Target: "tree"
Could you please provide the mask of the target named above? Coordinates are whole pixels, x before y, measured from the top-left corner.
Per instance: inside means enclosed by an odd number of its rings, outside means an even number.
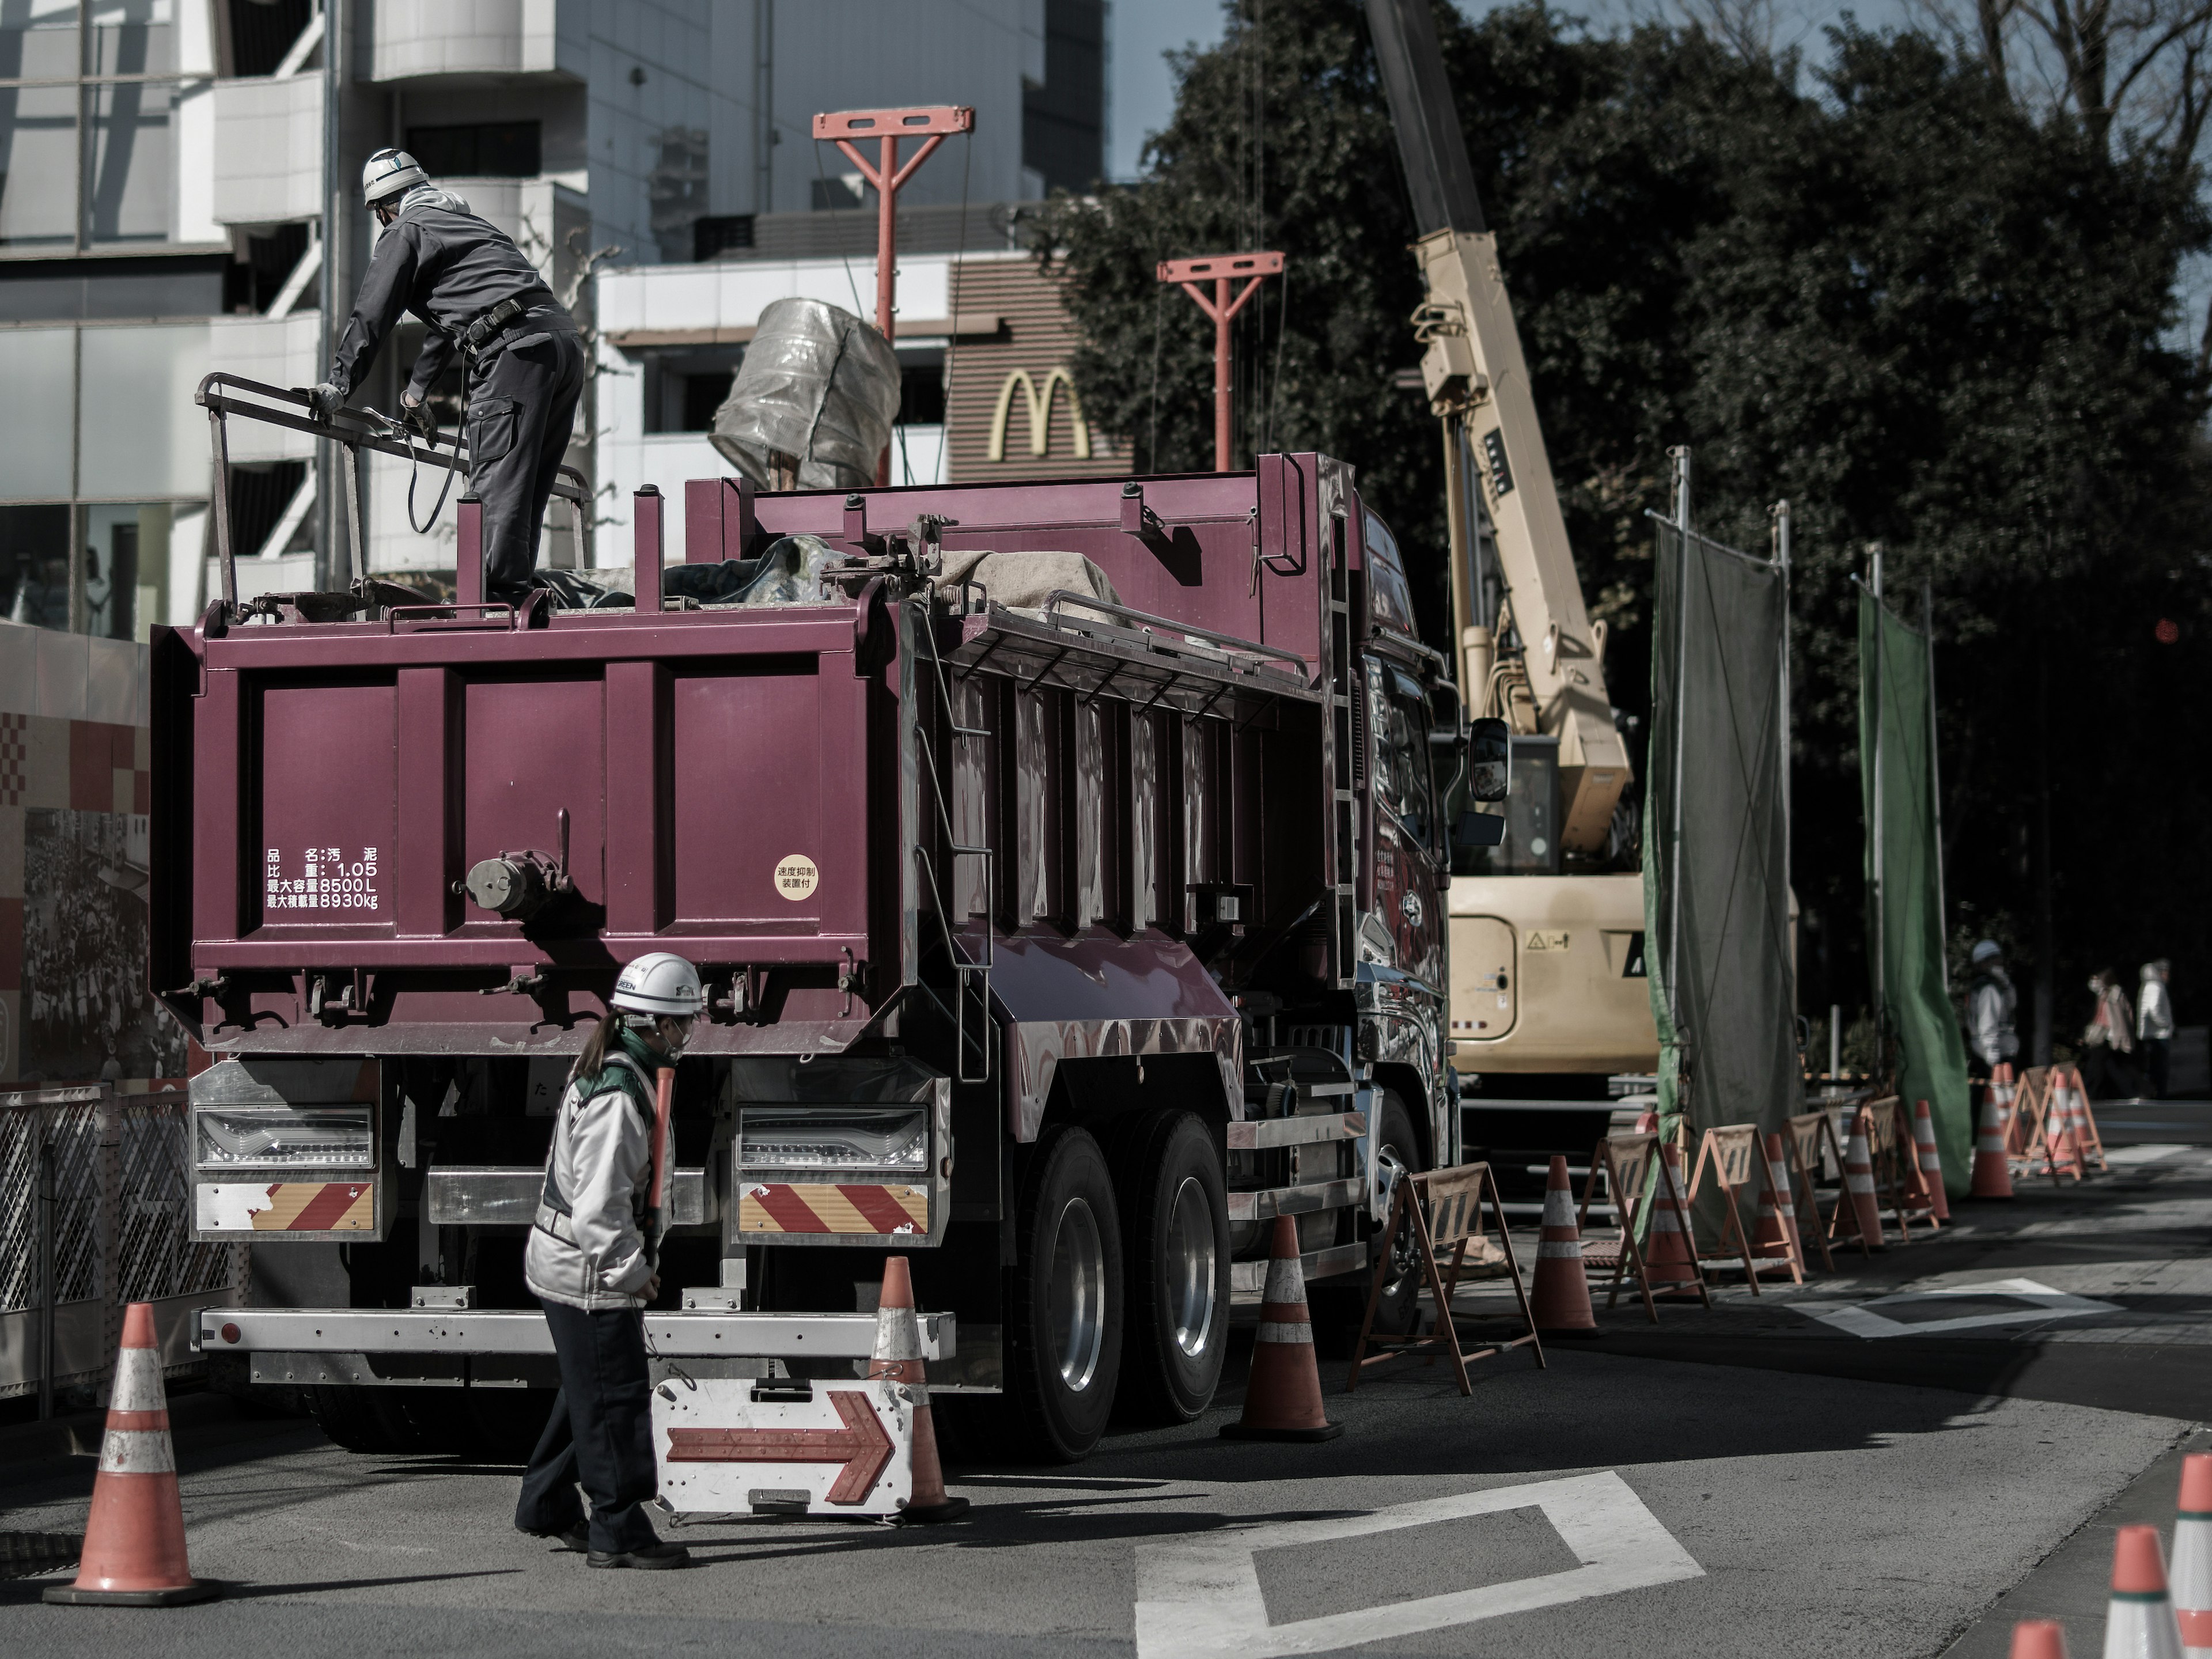
[[[2027,917],[2037,764],[2054,750],[2069,794],[2116,803],[2094,823],[2060,810],[2054,844],[2064,972],[2099,949],[2166,955],[2212,978],[2212,871],[2160,854],[2212,805],[2201,769],[2177,767],[2170,728],[2139,715],[2202,696],[2207,628],[2203,374],[2166,346],[2178,270],[2209,244],[2191,167],[2055,106],[2027,104],[1982,57],[1924,33],[1836,33],[1831,69],[1812,78],[1791,56],[1736,50],[1706,29],[1644,26],[1597,38],[1529,3],[1468,22],[1442,5],[1436,17],[1488,217],[1498,235],[1587,598],[1614,626],[1607,674],[1617,704],[1646,705],[1649,508],[1664,507],[1665,448],[1687,442],[1698,458],[1700,526],[1741,546],[1764,546],[1768,504],[1786,495],[1796,509],[1797,887],[1808,917],[1810,1004],[1862,998],[1853,574],[1879,540],[1899,591],[1934,591],[1953,897],[1978,917]],[[1405,319],[1419,296],[1403,187],[1360,15],[1331,0],[1234,6],[1220,46],[1182,58],[1179,106],[1138,185],[1056,208],[1047,257],[1066,261],[1085,345],[1074,366],[1086,407],[1160,471],[1209,463],[1210,325],[1152,278],[1158,258],[1273,245],[1290,255],[1288,292],[1241,334],[1242,449],[1318,447],[1346,458],[1414,559],[1431,640],[1447,633],[1437,435],[1420,397],[1393,380],[1418,355]],[[2153,642],[2160,617],[2181,624],[2179,645]],[[2163,884],[2155,908],[2140,899],[2153,868]]]

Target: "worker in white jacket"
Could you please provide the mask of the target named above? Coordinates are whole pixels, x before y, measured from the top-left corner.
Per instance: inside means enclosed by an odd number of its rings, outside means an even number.
[[[675,1065],[703,1004],[701,981],[692,963],[665,951],[641,957],[623,969],[607,1012],[580,1051],[556,1116],[539,1207],[525,1252],[526,1282],[543,1304],[557,1357],[562,1388],[526,1473],[514,1522],[524,1533],[557,1539],[597,1567],[672,1568],[689,1563],[684,1546],[661,1542],[641,1506],[657,1494],[657,1468],[652,1441],[650,1378],[641,1312],[659,1292],[655,1239],[647,1236],[655,1114],[653,1071]],[[589,1499],[588,1525],[578,1491]]]

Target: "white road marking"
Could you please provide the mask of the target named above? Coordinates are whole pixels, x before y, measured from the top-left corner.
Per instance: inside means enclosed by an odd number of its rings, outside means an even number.
[[[1182,1536],[1138,1546],[1135,1629],[1138,1659],[1279,1659],[1438,1630],[1501,1615],[1702,1576],[1704,1571],[1614,1471],[1398,1504],[1363,1516],[1269,1524],[1200,1537]],[[1583,1565],[1569,1571],[1279,1625],[1270,1625],[1254,1558],[1260,1551],[1316,1544],[1529,1507],[1540,1509]]]
[[[2178,1153],[2193,1150],[2190,1146],[2180,1144],[2160,1144],[2151,1143],[2108,1148],[2106,1154],[2107,1162],[2114,1165],[2130,1165],[2157,1162]]]
[[[1863,1339],[1878,1340],[1904,1336],[1928,1336],[1983,1328],[2042,1322],[2058,1318],[2124,1311],[2118,1304],[2063,1292],[2039,1282],[2022,1278],[1895,1294],[1856,1304],[1796,1299],[1788,1304],[1793,1311],[1806,1314]],[[1974,1314],[1954,1318],[1907,1322],[1887,1317],[1876,1310],[1886,1306],[1926,1305],[1948,1297],[2007,1297],[2029,1304],[2015,1311]]]

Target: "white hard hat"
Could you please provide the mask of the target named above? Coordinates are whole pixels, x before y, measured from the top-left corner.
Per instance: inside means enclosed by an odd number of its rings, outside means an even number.
[[[365,164],[362,173],[362,191],[365,205],[371,206],[428,181],[427,174],[414,157],[406,151],[388,148],[375,151]]]
[[[674,953],[656,952],[636,958],[622,969],[611,1000],[611,1006],[639,1013],[694,1018],[702,1012],[703,997],[700,975],[692,963]]]
[[[2002,956],[2002,949],[1996,941],[1985,939],[1976,944],[1971,951],[1971,963],[1978,966],[1984,962],[1996,959]]]

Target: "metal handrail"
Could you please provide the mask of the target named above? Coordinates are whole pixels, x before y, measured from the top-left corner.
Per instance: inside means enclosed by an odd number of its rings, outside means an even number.
[[[1310,673],[1307,660],[1295,653],[1188,623],[1143,612],[1089,595],[1062,589],[1048,593],[1044,611],[1044,622],[1056,629],[1062,626],[1059,608],[1062,601],[1137,624],[1137,630],[1149,637],[1154,629],[1225,647],[1229,650],[1293,665],[1299,678],[1310,687],[1318,684],[1318,678]]]
[[[464,437],[457,431],[449,451],[441,451],[434,439],[420,447],[390,436],[386,416],[343,409],[327,422],[313,416],[311,396],[303,390],[277,387],[217,370],[202,378],[193,400],[209,411],[214,469],[211,514],[226,615],[237,611],[236,550],[233,541],[228,504],[229,464],[227,421],[233,415],[301,432],[343,446],[352,456],[352,484],[344,492],[350,543],[357,557],[362,553],[362,513],[366,485],[359,453],[364,449],[467,474],[470,465]],[[578,469],[564,465],[557,469],[551,493],[569,503],[572,531],[580,541],[591,495],[587,483]],[[269,402],[310,410],[305,417],[268,406]],[[265,401],[244,401],[239,392]]]

